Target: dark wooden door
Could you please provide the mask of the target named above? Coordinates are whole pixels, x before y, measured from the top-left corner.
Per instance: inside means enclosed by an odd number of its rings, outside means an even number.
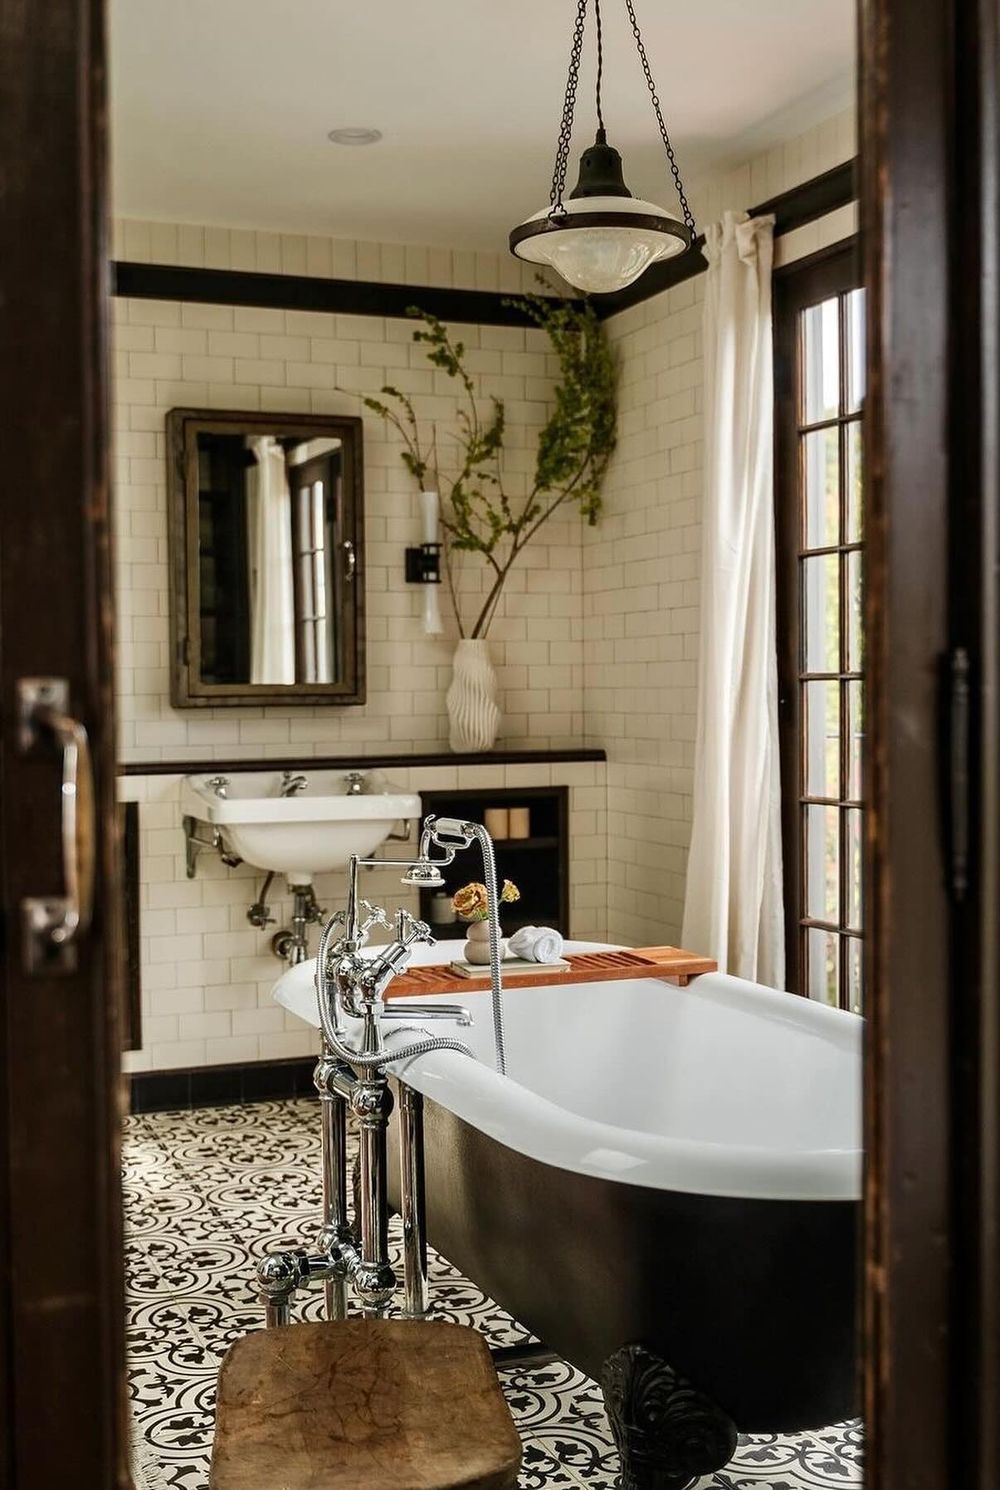
[[[993,1490],[1000,1482],[1000,1302],[998,1212],[1000,1177],[1000,729],[1000,635],[998,631],[1000,362],[998,358],[998,46],[996,0],[861,0],[863,239],[870,336],[865,438],[869,549],[867,634],[870,695],[868,942],[866,1329],[867,1484],[875,1490]]]
[[[105,1490],[128,1482],[122,1450],[121,1208],[118,1173],[120,936],[114,764],[106,339],[104,16],[101,0],[0,0],[0,1213],[0,1482],[14,1490]]]

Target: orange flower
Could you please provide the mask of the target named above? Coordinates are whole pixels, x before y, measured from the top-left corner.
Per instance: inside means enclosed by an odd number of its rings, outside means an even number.
[[[452,898],[452,904],[458,916],[467,921],[484,921],[488,915],[488,902],[486,888],[482,883],[473,882],[459,889]],[[503,903],[512,903],[520,899],[520,892],[515,884],[509,880],[504,880],[498,899]]]
[[[458,890],[452,898],[452,904],[456,912],[461,918],[469,921],[486,919],[487,913],[487,899],[485,886],[477,882],[472,882]]]

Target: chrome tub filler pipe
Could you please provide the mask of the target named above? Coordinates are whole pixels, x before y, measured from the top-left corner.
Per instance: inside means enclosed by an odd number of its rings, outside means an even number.
[[[323,1220],[314,1251],[300,1249],[269,1253],[257,1268],[267,1327],[289,1323],[294,1293],[308,1284],[323,1282],[327,1318],[344,1319],[351,1286],[365,1316],[383,1315],[398,1287],[388,1254],[387,1144],[389,1119],[394,1105],[386,1068],[435,1050],[452,1050],[471,1057],[471,1050],[457,1038],[433,1036],[418,1024],[402,1023],[383,1031],[383,1021],[447,1018],[461,1025],[472,1022],[466,1010],[451,1004],[411,1004],[387,1011],[384,997],[391,980],[408,965],[413,945],[435,941],[428,926],[400,908],[395,915],[395,942],[371,956],[361,955],[373,926],[390,926],[384,910],[358,897],[358,873],[362,866],[403,868],[402,882],[408,886],[441,887],[441,867],[451,863],[458,852],[478,842],[482,853],[488,914],[495,1062],[498,1073],[506,1074],[497,879],[493,842],[482,824],[429,815],[414,861],[351,857],[347,905],[327,922],[321,935],[316,963],[316,991],[323,1047],[313,1076],[321,1105]],[[424,1234],[422,1096],[402,1084],[398,1125],[404,1252],[405,1315],[418,1318],[427,1312],[426,1238]],[[348,1210],[347,1113],[353,1117],[359,1133],[359,1155],[353,1183],[353,1220]]]

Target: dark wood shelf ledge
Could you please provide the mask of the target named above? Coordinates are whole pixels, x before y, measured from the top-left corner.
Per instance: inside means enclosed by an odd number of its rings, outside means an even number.
[[[118,774],[124,776],[171,775],[194,775],[206,772],[235,774],[241,772],[269,770],[341,770],[364,769],[553,764],[602,763],[606,761],[606,750],[598,748],[568,748],[551,750],[499,750],[485,753],[365,754],[359,753],[326,757],[313,757],[302,755],[260,758],[220,759],[213,757],[169,761],[129,762],[119,764]]]

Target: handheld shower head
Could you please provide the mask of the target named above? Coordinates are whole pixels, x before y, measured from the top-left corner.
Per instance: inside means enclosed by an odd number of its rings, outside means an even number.
[[[438,866],[425,858],[421,858],[407,869],[401,879],[401,884],[423,888],[438,888],[443,887],[445,882]]]
[[[402,884],[424,888],[442,888],[445,883],[440,871],[440,866],[452,862],[458,850],[469,846],[473,836],[470,826],[457,819],[428,815],[424,822],[420,840],[417,860],[408,868],[402,879]],[[443,857],[436,861],[429,859],[432,845],[443,849]]]

